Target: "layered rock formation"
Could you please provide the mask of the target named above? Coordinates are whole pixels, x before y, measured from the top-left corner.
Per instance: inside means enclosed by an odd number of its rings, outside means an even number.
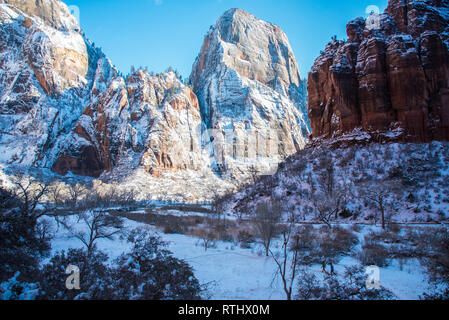
[[[47,166],[54,161],[54,146],[60,136],[68,132],[82,112],[83,106],[89,98],[93,75],[100,55],[78,31],[79,27],[65,5],[58,1],[51,1],[52,5],[37,8],[38,1],[7,1],[0,5],[0,24],[1,28],[0,47],[0,151],[2,162],[32,165]],[[36,12],[41,13],[43,18],[35,16]]]
[[[127,86],[130,104],[130,114],[133,131],[133,150],[137,152],[143,152],[142,164],[147,172],[158,175],[161,170],[199,170],[207,164],[203,161],[200,142],[201,126],[201,115],[197,98],[191,89],[183,84],[173,72],[152,76],[145,72],[139,71],[128,79]]]
[[[72,171],[77,174],[96,176],[117,166],[122,165],[129,168],[135,168],[142,164],[146,171],[154,175],[159,175],[161,170],[199,170],[202,161],[199,143],[199,134],[201,126],[201,120],[197,98],[188,87],[184,86],[173,72],[151,76],[146,71],[138,70],[125,81],[119,77],[108,79],[108,88],[94,88],[92,100],[83,112],[72,132],[63,142],[62,153],[52,168],[62,174]],[[101,73],[96,76],[101,84],[109,76]],[[98,69],[105,70],[105,65]]]
[[[156,75],[140,70],[124,78],[100,50],[84,37],[77,22],[70,14],[65,4],[57,0],[21,1],[9,0],[0,2],[1,39],[0,45],[0,163],[48,168],[61,175],[72,174],[95,177],[120,172],[129,174],[142,170],[156,178],[166,173],[192,171],[203,177],[205,171],[215,179],[213,169],[232,178],[242,177],[251,168],[261,174],[262,167],[274,164],[303,147],[310,128],[305,113],[305,86],[299,75],[297,63],[284,33],[276,26],[263,22],[240,10],[227,11],[208,34],[200,56],[194,66],[191,78],[194,90],[182,83],[173,71]],[[217,129],[213,134],[206,129]]]
[[[335,40],[328,44],[325,50],[316,61],[309,75],[308,83],[309,101],[309,115],[314,137],[335,137],[352,131],[357,128],[370,132],[374,131],[387,133],[392,129],[403,133],[402,139],[409,141],[449,140],[449,0],[391,0],[385,13],[376,18],[380,23],[378,27],[367,26],[365,19],[360,18],[350,22],[347,26],[348,40],[344,42]]]
[[[149,172],[157,176],[161,170],[197,169],[202,166],[202,154],[200,146],[201,119],[198,102],[194,93],[180,81],[173,72],[152,76],[141,70],[124,80],[104,54],[82,35],[76,21],[62,2],[55,0],[36,1],[4,1],[0,6],[0,17],[2,36],[0,40],[0,118],[0,150],[3,162],[51,168],[56,172],[64,175],[71,171],[75,174],[98,177],[103,173],[121,165],[127,170],[143,166]]]
[[[190,80],[198,97],[206,128],[211,130],[214,137],[214,146],[211,152],[214,156],[215,166],[224,171],[244,168],[248,166],[260,171],[264,163],[275,162],[299,150],[304,146],[309,130],[308,120],[305,114],[305,88],[298,71],[298,66],[287,37],[279,27],[260,20],[240,9],[233,9],[226,12],[211,28],[206,36],[200,53],[194,64]]]
[[[38,19],[47,25],[60,31],[73,31],[78,32],[80,28],[75,17],[71,15],[66,5],[60,1],[50,0],[1,0],[0,3],[8,4],[19,9],[28,15],[33,16],[34,19]]]

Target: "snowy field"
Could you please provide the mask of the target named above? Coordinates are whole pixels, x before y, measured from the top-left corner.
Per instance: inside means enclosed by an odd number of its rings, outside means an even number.
[[[217,242],[216,248],[210,248],[206,251],[197,238],[183,235],[164,234],[156,231],[154,227],[125,219],[126,228],[130,230],[134,228],[145,226],[158,233],[161,238],[169,244],[169,249],[176,257],[186,260],[193,268],[196,276],[202,285],[208,285],[211,300],[281,300],[285,299],[280,277],[275,278],[277,267],[273,259],[262,256],[263,248],[261,244],[254,244],[252,249],[243,249],[234,243],[226,242]],[[407,260],[402,266],[395,260],[388,267],[380,269],[381,285],[392,292],[398,299],[405,300],[419,299],[428,286],[424,270],[417,260]],[[124,239],[116,238],[112,240],[99,240],[97,244],[98,248],[108,254],[111,260],[130,249],[130,244]],[[61,226],[52,242],[52,252],[74,248],[82,248],[83,244],[78,239],[71,237]],[[344,267],[357,264],[357,260],[351,257],[346,257],[335,267],[336,273],[343,273]],[[319,265],[308,268],[320,278],[324,276]],[[363,238],[364,234],[376,227],[363,227],[359,237]],[[274,251],[281,246],[278,239],[273,245]],[[77,223],[75,218],[72,223]]]

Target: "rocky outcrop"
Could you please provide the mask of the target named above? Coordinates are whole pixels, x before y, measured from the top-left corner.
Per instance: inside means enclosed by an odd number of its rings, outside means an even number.
[[[54,0],[46,0],[43,7],[39,1],[4,1],[0,6],[0,21],[1,27],[0,48],[0,151],[2,162],[18,164],[29,166],[51,167],[59,150],[59,140],[68,134],[88,103],[97,63],[102,54],[89,43],[80,33],[76,20],[70,15],[66,6],[62,2]]]
[[[173,72],[156,75],[151,75],[143,71],[139,71],[128,78],[128,91],[130,104],[131,124],[134,129],[133,148],[136,152],[143,151],[142,164],[146,170],[156,176],[160,174],[161,170],[199,170],[204,165],[200,143],[201,125],[201,115],[197,98],[190,88],[184,85]]]
[[[64,175],[70,172],[79,175],[98,177],[105,172],[121,166],[126,170],[143,166],[145,170],[156,176],[165,170],[171,171],[188,169],[197,170],[208,165],[203,161],[200,143],[201,119],[197,98],[190,88],[186,87],[173,72],[155,75],[139,70],[127,79],[122,78],[105,55],[80,33],[76,20],[70,15],[65,4],[56,0],[36,1],[7,1],[0,5],[0,20],[3,34],[8,35],[0,38],[0,104],[0,151],[4,155],[1,161],[28,166],[33,165],[50,168],[57,173]]]
[[[115,77],[106,82],[110,85],[101,91],[94,90],[91,103],[87,106],[70,135],[65,139],[61,154],[53,166],[53,170],[65,175],[68,171],[81,175],[98,176],[105,171],[110,171],[115,167],[121,166],[126,169],[134,169],[142,165],[148,173],[158,177],[162,171],[191,170],[198,170],[204,165],[200,145],[201,118],[196,97],[188,87],[184,86],[173,72],[156,75],[151,75],[139,69],[137,72],[129,76],[125,84],[124,78]],[[105,74],[97,74],[97,78],[105,78]],[[99,70],[108,70],[107,64]]]
[[[308,83],[309,99],[309,116],[314,137],[335,137],[359,129],[370,132],[403,132],[401,139],[412,141],[449,140],[449,0],[390,0],[386,12],[378,17],[380,23],[378,28],[372,28],[366,25],[365,19],[360,18],[350,22],[347,26],[347,42],[333,40],[316,61],[309,75]]]
[[[66,5],[58,0],[4,0],[1,11],[1,21],[3,32],[11,37],[2,37],[3,49],[18,47],[20,54],[3,58],[3,64],[14,64],[9,58],[19,58],[15,63],[25,62],[33,72],[35,77],[47,95],[60,95],[65,91],[77,87],[82,87],[87,83],[86,78],[88,70],[89,58],[85,41],[79,32],[80,28],[75,18],[70,14]],[[28,68],[20,68],[23,70]]]
[[[226,12],[211,28],[206,36],[200,53],[194,64],[190,79],[199,100],[202,115],[207,129],[214,131],[214,146],[211,152],[214,156],[215,166],[223,171],[233,171],[236,167],[240,170],[249,165],[257,170],[262,163],[279,160],[303,148],[310,128],[305,113],[305,95],[304,84],[299,75],[297,63],[287,38],[279,27],[260,20],[250,14],[238,9],[233,9]],[[247,139],[253,135],[253,141]],[[271,143],[271,148],[265,147]]]
[[[193,171],[202,176],[205,169],[210,176],[215,176],[211,168],[230,178],[237,178],[249,172],[258,172],[303,148],[310,128],[305,113],[305,86],[298,73],[298,66],[285,34],[278,27],[262,21],[241,10],[231,10],[225,13],[208,34],[200,56],[195,63],[191,78],[193,89],[181,82],[173,71],[156,75],[140,70],[124,78],[100,50],[84,37],[75,19],[71,17],[66,6],[58,0],[12,1],[0,2],[1,31],[7,36],[0,38],[0,154],[2,163],[44,167],[62,175],[70,173],[92,177],[144,171],[156,178],[166,173]]]
[[[126,87],[123,78],[116,76],[117,72],[110,64],[107,59],[103,58],[98,61],[98,67],[89,103],[85,108],[68,135],[61,140],[55,162],[51,169],[65,176],[69,171],[79,175],[98,177],[105,171],[109,171],[118,163],[120,155],[125,151],[129,140],[128,114],[124,109],[128,104]],[[108,86],[104,88],[97,88],[99,84]]]
[[[67,6],[61,0],[1,0],[0,3],[8,4],[19,9],[26,14],[40,20],[45,24],[60,31],[76,31],[81,30],[75,17],[71,15]]]

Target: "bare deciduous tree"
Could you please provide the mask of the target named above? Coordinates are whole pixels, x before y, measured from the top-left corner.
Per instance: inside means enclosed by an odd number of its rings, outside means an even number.
[[[258,179],[260,174],[260,170],[253,165],[248,170],[249,173],[253,184],[255,184],[256,183]]]
[[[136,200],[136,196],[137,194],[136,189],[132,188],[130,188],[126,190],[123,190],[120,194],[119,198],[120,204],[125,205],[131,205],[135,204]]]
[[[311,200],[315,209],[317,218],[323,223],[327,225],[330,229],[332,227],[331,222],[333,218],[337,219],[339,214],[348,201],[349,189],[347,182],[344,178],[337,180],[335,177],[335,171],[333,159],[326,153],[321,156],[318,168],[320,169],[317,181],[317,189],[312,193]]]
[[[70,183],[68,187],[69,199],[72,205],[75,206],[78,204],[82,197],[87,191],[87,187],[84,185],[80,183]]]
[[[59,182],[58,181],[54,181],[48,190],[47,196],[50,202],[51,202],[55,205],[61,204],[63,201],[63,188]]]
[[[270,203],[266,202],[260,202],[257,206],[255,212],[254,218],[254,222],[258,235],[261,239],[265,249],[266,256],[269,257],[269,251],[271,243],[273,239],[278,231],[278,225],[280,221],[282,214],[282,207],[279,201],[274,201]]]
[[[210,230],[202,229],[199,234],[200,239],[201,243],[205,250],[206,252],[209,248],[213,248],[216,246],[215,235]]]
[[[220,226],[222,221],[221,221],[223,216],[223,223],[225,223],[224,206],[224,202],[222,197],[217,193],[215,193],[212,200],[212,208],[211,213],[213,217],[213,220],[215,224],[214,227],[216,227]]]
[[[382,228],[386,230],[386,225],[387,215],[393,212],[392,211],[393,199],[397,192],[400,186],[400,182],[396,180],[386,180],[382,181],[378,181],[374,184],[375,183],[365,183],[362,187],[361,192],[364,197],[369,200],[376,210],[378,210],[380,214]]]
[[[337,196],[327,196],[321,193],[316,193],[313,201],[314,207],[316,211],[316,216],[321,222],[325,224],[331,229],[332,227],[331,222],[333,218],[337,215],[341,207],[341,198]]]
[[[68,218],[69,217],[57,218],[58,222],[62,224],[69,232],[73,236],[81,241],[86,246],[88,254],[92,252],[95,246],[95,242],[100,239],[113,239],[114,235],[122,233],[124,228],[122,219],[102,211],[88,210],[81,213],[78,218],[78,223],[81,222],[87,226],[87,232],[77,229],[69,223]]]
[[[24,214],[34,215],[38,218],[45,215],[46,211],[42,210],[36,215],[36,209],[39,204],[41,200],[48,191],[50,185],[49,181],[40,176],[36,178],[26,174],[19,172],[11,179],[14,186],[13,191],[14,195],[21,201],[21,209]]]
[[[335,185],[335,172],[334,165],[332,157],[329,157],[329,153],[326,152],[321,158],[319,164],[321,170],[320,174],[318,178],[318,182],[321,184],[323,191],[324,192],[329,195],[332,196],[334,191]]]
[[[348,254],[355,244],[358,243],[358,239],[356,235],[352,232],[345,229],[337,226],[331,230],[321,230],[321,234],[318,240],[318,252],[315,253],[316,255],[321,261],[324,273],[328,273],[325,266],[329,265],[331,269],[329,274],[334,275],[334,264],[337,264],[343,255]]]
[[[277,273],[281,278],[283,284],[283,288],[286,295],[287,300],[292,300],[292,296],[293,286],[295,279],[297,275],[297,271],[299,267],[298,259],[299,259],[301,244],[301,239],[298,235],[293,235],[294,220],[291,220],[288,225],[282,231],[282,240],[283,240],[280,254],[274,254],[270,249],[270,253],[276,264],[278,268]]]

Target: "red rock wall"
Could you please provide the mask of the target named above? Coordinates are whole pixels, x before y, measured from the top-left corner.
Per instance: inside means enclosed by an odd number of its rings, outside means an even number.
[[[380,29],[368,30],[365,26],[365,19],[359,18],[347,24],[348,41],[344,42],[335,40],[328,44],[321,56],[317,59],[309,75],[308,87],[309,93],[309,114],[314,138],[321,137],[335,137],[352,131],[356,128],[361,128],[366,131],[385,131],[398,126],[404,128],[406,133],[406,140],[411,141],[449,140],[449,53],[448,49],[449,25],[447,20],[449,9],[449,0],[428,0],[424,2],[411,0],[391,0],[385,13],[380,16]]]

